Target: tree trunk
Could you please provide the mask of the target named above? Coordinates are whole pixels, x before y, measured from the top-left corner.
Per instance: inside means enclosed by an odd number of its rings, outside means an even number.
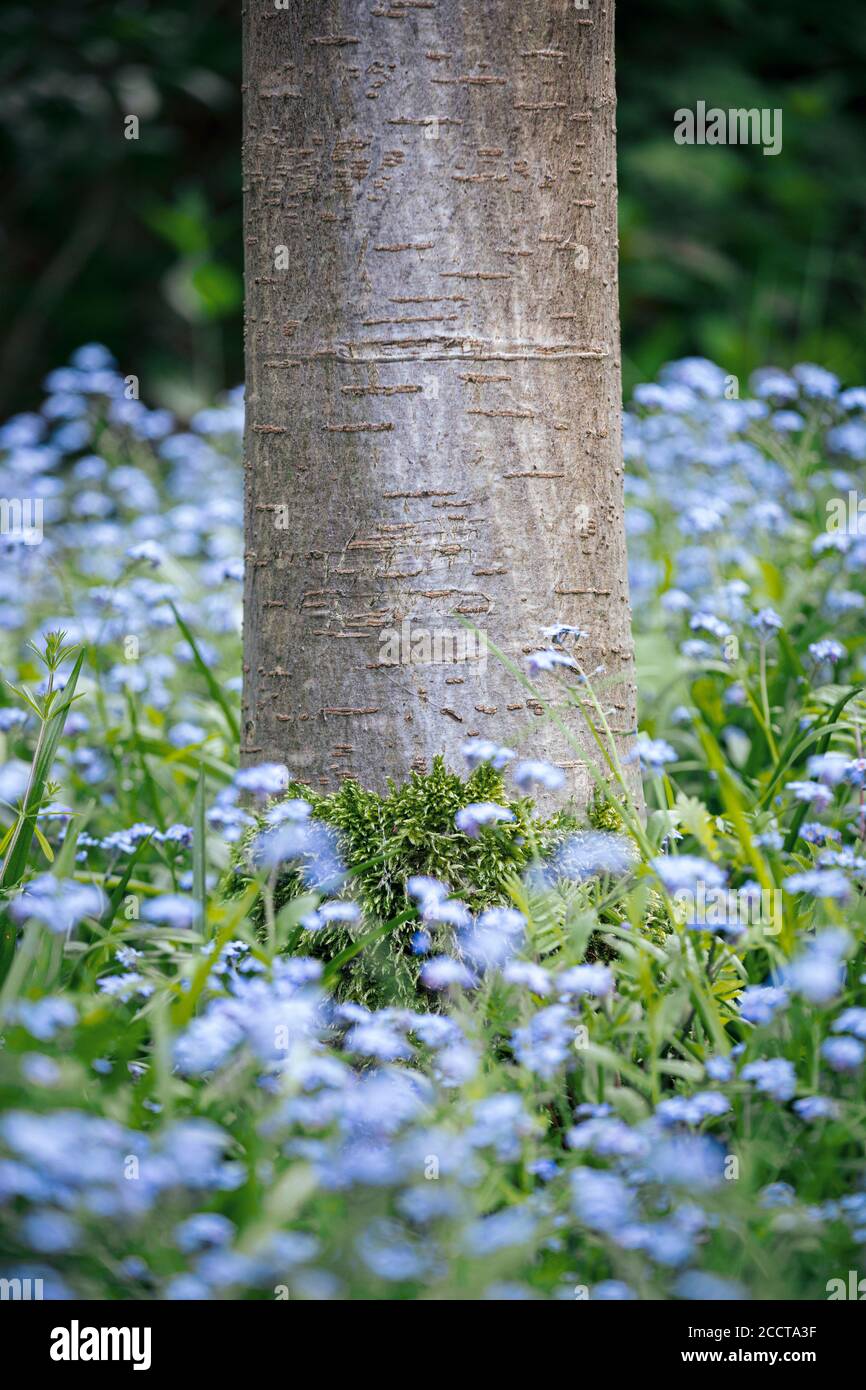
[[[373,788],[427,765],[438,751],[461,768],[460,745],[470,736],[488,737],[565,766],[572,794],[583,803],[592,787],[583,761],[517,679],[464,623],[525,670],[525,654],[547,645],[541,627],[563,621],[589,633],[576,647],[585,671],[604,666],[600,695],[618,736],[634,732],[636,718],[623,519],[612,0],[330,0],[247,0],[245,16],[245,157],[247,469],[244,758],[284,760],[294,775],[324,791],[350,775]],[[566,715],[589,758],[594,746],[578,713]],[[556,677],[538,680],[545,699],[557,695]]]

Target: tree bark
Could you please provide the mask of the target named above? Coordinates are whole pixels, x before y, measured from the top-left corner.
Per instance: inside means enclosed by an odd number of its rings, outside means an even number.
[[[470,736],[488,737],[563,766],[578,803],[592,791],[585,764],[526,689],[492,653],[473,646],[462,623],[472,624],[523,670],[526,654],[546,645],[541,627],[563,621],[587,632],[576,648],[584,669],[606,668],[597,681],[615,733],[626,741],[636,721],[623,516],[612,0],[371,0],[253,0],[245,11],[245,175],[247,436],[244,759],[277,759],[317,789],[332,789],[348,775],[377,788],[442,754],[461,768],[460,745]],[[572,710],[566,717],[588,758],[597,757],[583,720]],[[545,698],[558,696],[555,676],[538,679]]]

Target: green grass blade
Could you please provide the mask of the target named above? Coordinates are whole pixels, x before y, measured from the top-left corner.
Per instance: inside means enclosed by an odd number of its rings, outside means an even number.
[[[206,924],[207,918],[206,853],[205,784],[205,771],[201,768],[195,792],[193,815],[192,871],[193,877],[193,896],[200,905],[202,928]]]
[[[29,782],[17,823],[0,876],[0,887],[7,889],[15,886],[21,881],[27,866],[36,825],[36,815],[42,801],[46,784],[48,780],[83,663],[84,655],[83,649],[79,654],[60,700],[43,725],[34,755]]]
[[[238,720],[228,701],[222,688],[201,655],[194,637],[188,625],[181,616],[175,604],[171,600],[169,603],[181,633],[189,644],[193,654],[194,664],[206,682],[210,695],[222,711],[234,740],[239,744],[240,740],[240,728]]]

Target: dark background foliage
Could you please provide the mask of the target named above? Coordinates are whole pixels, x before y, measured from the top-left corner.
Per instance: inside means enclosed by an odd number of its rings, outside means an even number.
[[[103,340],[141,380],[144,397],[184,410],[241,379],[240,5],[230,0],[199,0],[191,4],[69,0],[51,7],[8,0],[0,15],[0,156],[2,160],[0,412],[35,403],[41,378],[83,341]],[[760,363],[812,358],[859,383],[866,375],[863,317],[866,120],[864,113],[866,30],[859,0],[839,0],[822,7],[799,0],[657,0],[651,7],[619,0],[618,45],[623,340],[626,385],[652,375],[662,360],[689,352],[704,353],[741,376]],[[780,107],[784,114],[784,151],[773,159],[756,147],[679,147],[672,141],[673,111],[701,100],[712,106]],[[140,139],[124,139],[124,117],[140,117]]]

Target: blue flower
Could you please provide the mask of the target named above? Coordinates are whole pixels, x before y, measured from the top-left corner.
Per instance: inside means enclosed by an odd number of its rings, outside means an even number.
[[[707,1118],[720,1116],[730,1110],[730,1103],[721,1092],[709,1090],[697,1092],[690,1096],[677,1096],[660,1102],[656,1108],[656,1116],[664,1126],[687,1125],[692,1126],[700,1124]]]
[[[174,893],[161,895],[145,900],[141,908],[143,924],[161,926],[176,930],[191,930],[196,924],[200,916],[200,904],[190,897]]]
[[[466,741],[461,748],[461,752],[468,765],[472,770],[486,763],[498,770],[502,769],[508,762],[516,756],[515,751],[500,745],[491,740],[478,738],[473,738]]]
[[[38,1254],[58,1255],[70,1253],[78,1245],[80,1238],[80,1231],[75,1221],[66,1214],[48,1209],[31,1211],[23,1219],[21,1225],[21,1240],[27,1249]]]
[[[757,1090],[781,1102],[786,1102],[793,1097],[796,1087],[796,1074],[792,1063],[783,1057],[782,1058],[761,1059],[746,1065],[742,1070],[743,1079],[753,1082]]]
[[[555,644],[560,644],[567,635],[576,641],[589,635],[576,626],[563,623],[556,623],[542,629],[542,635]]]
[[[245,768],[235,774],[234,785],[238,791],[262,798],[278,795],[286,789],[290,778],[286,765],[271,762]]]
[[[784,977],[790,989],[813,1004],[825,1005],[831,1002],[844,988],[845,972],[843,963],[816,951],[808,951],[792,962],[785,972]]]
[[[427,961],[421,971],[421,981],[428,989],[441,990],[454,986],[462,988],[474,988],[477,982],[471,971],[463,963],[446,956],[439,956]]]
[[[289,821],[261,833],[255,840],[252,847],[251,858],[255,866],[271,870],[277,869],[286,864],[298,865],[306,886],[321,891],[334,891],[344,875],[344,868],[339,854],[337,834],[332,827],[310,821]]]
[[[409,878],[406,885],[406,893],[422,907],[429,901],[437,901],[447,898],[450,893],[449,887],[431,876],[417,875]]]
[[[0,733],[8,733],[14,728],[22,726],[26,721],[28,717],[27,711],[18,709],[14,707],[5,707],[0,709]]]
[[[503,977],[508,983],[527,987],[532,992],[541,996],[547,995],[551,988],[551,977],[547,971],[533,962],[523,961],[511,961],[505,966]]]
[[[273,804],[267,810],[264,817],[265,823],[269,826],[274,827],[288,822],[297,824],[305,822],[311,816],[312,808],[309,802],[302,798],[292,798]]]
[[[851,884],[843,873],[837,869],[811,869],[790,876],[784,880],[783,887],[788,894],[805,893],[815,897],[825,898],[838,901],[845,901],[851,894]]]
[[[154,991],[154,986],[137,972],[130,972],[118,975],[104,976],[97,981],[97,988],[104,994],[127,1002],[136,996],[143,999],[148,998]]]
[[[464,957],[478,970],[501,969],[520,947],[526,926],[526,918],[517,910],[503,907],[488,909],[481,913],[471,928],[462,932],[460,938],[460,950]]]
[[[81,346],[74,351],[70,358],[71,367],[82,372],[92,372],[110,370],[116,367],[116,361],[109,349],[102,344],[93,342]]]
[[[784,971],[784,980],[788,987],[815,1005],[825,1005],[831,1002],[844,988],[845,974],[844,959],[852,944],[846,932],[834,928],[818,933],[794,959]]]
[[[69,999],[56,996],[46,996],[38,1000],[21,999],[9,1008],[11,1018],[22,1026],[34,1037],[44,1042],[53,1040],[59,1031],[74,1026],[77,1021],[77,1012],[74,1005]]]
[[[585,881],[601,874],[619,878],[635,866],[638,856],[634,845],[627,837],[600,830],[586,830],[578,832],[563,842],[549,862],[549,875],[555,879]]]
[[[395,1222],[381,1219],[373,1223],[357,1241],[358,1252],[367,1267],[378,1277],[387,1281],[396,1282],[422,1278],[430,1267],[431,1253],[412,1241],[404,1227]]]
[[[721,1083],[729,1082],[736,1072],[732,1061],[729,1056],[716,1055],[707,1059],[705,1066],[707,1074],[712,1080]]]
[[[518,788],[524,792],[529,792],[535,784],[547,790],[555,791],[564,786],[566,780],[564,771],[560,768],[546,762],[537,760],[523,760],[517,764],[513,772],[513,779]]]
[[[866,429],[862,420],[850,420],[836,426],[827,432],[826,439],[827,448],[831,453],[844,455],[858,462],[866,461]]]
[[[84,884],[46,874],[31,880],[20,894],[10,901],[8,911],[13,920],[19,923],[36,920],[58,935],[68,934],[85,919],[98,919],[106,912],[107,900],[101,889],[96,884]]]
[[[626,1282],[612,1279],[603,1281],[594,1286],[591,1291],[591,1300],[596,1301],[635,1301],[638,1297],[637,1293]]]
[[[806,423],[802,415],[795,411],[788,410],[775,412],[769,421],[772,427],[780,433],[798,433],[804,429]]]
[[[560,1068],[568,1055],[569,1046],[573,1041],[574,1035],[568,1021],[569,1011],[565,1005],[557,1004],[541,1010],[533,1015],[528,1025],[518,1029],[512,1034],[512,1046],[521,1065],[545,1079],[550,1079]]]
[[[647,1161],[648,1170],[653,1179],[662,1183],[705,1190],[716,1186],[723,1180],[725,1160],[724,1148],[714,1140],[704,1135],[679,1134],[674,1137],[664,1139],[656,1145]]]
[[[233,1240],[236,1230],[234,1223],[226,1217],[218,1213],[196,1213],[178,1224],[173,1232],[178,1249],[187,1254],[199,1252],[207,1249],[227,1246]]]
[[[529,1243],[535,1234],[536,1222],[531,1212],[525,1208],[513,1206],[474,1221],[464,1229],[461,1246],[467,1253],[482,1258],[502,1250]]]
[[[456,1088],[467,1084],[479,1072],[481,1060],[476,1050],[466,1043],[461,1043],[440,1050],[436,1055],[433,1071],[434,1078],[445,1088]]]
[[[465,904],[459,900],[428,898],[420,907],[421,920],[427,925],[433,924],[448,925],[457,928],[468,928],[471,922],[471,915]]]
[[[821,1054],[827,1063],[834,1071],[841,1072],[857,1071],[866,1056],[866,1048],[863,1043],[852,1037],[846,1036],[841,1036],[834,1038],[826,1039],[821,1046]]]
[[[811,398],[824,401],[832,400],[839,393],[840,383],[838,377],[833,373],[813,363],[801,363],[794,367],[791,374],[801,388],[804,395]]]
[[[515,1161],[521,1154],[521,1140],[531,1135],[536,1127],[536,1121],[526,1112],[521,1097],[515,1093],[499,1093],[484,1098],[473,1105],[473,1123],[468,1132],[468,1138],[473,1147],[492,1148],[497,1158],[503,1161]]]
[[[800,837],[808,843],[819,845],[832,841],[840,841],[839,832],[818,822],[805,822],[800,829]]]
[[[333,923],[353,924],[361,920],[361,909],[356,903],[348,901],[323,902],[318,908],[301,918],[301,925],[305,930],[315,932],[323,929]]]
[[[527,1171],[540,1178],[541,1182],[549,1182],[559,1173],[560,1169],[558,1164],[553,1159],[542,1158],[533,1161],[527,1164]]]
[[[190,1274],[180,1274],[171,1279],[165,1288],[165,1296],[168,1301],[188,1301],[205,1302],[211,1297],[211,1291],[208,1285],[202,1279]]]
[[[670,744],[663,739],[653,739],[643,731],[638,734],[634,749],[627,755],[626,762],[632,762],[638,760],[643,770],[659,771],[667,764],[676,760],[677,756],[676,752]]]
[[[555,984],[557,992],[561,998],[586,995],[603,999],[613,992],[615,982],[611,970],[605,965],[594,963],[588,963],[569,968],[556,977]]]
[[[826,1118],[834,1118],[838,1113],[838,1105],[831,1099],[817,1095],[800,1098],[794,1102],[793,1109],[802,1119],[808,1122]]]
[[[660,601],[663,608],[667,611],[673,613],[681,613],[687,611],[692,605],[692,600],[687,593],[680,589],[673,588],[665,591],[661,596]]]
[[[851,760],[846,764],[845,771],[845,780],[855,787],[860,788],[866,787],[866,758],[862,757],[858,757]]]
[[[694,397],[691,391],[685,387],[672,384],[668,387],[655,383],[641,383],[634,388],[633,397],[635,403],[647,409],[654,409],[673,414],[687,414],[694,405]]]
[[[786,790],[792,793],[796,801],[812,805],[819,811],[825,810],[832,804],[833,796],[831,790],[820,782],[812,781],[793,781],[786,784]]]
[[[394,1020],[381,1016],[371,1015],[368,1019],[359,1023],[349,1031],[344,1041],[345,1050],[361,1056],[374,1057],[386,1061],[407,1060],[412,1057],[413,1051],[399,1031]]]
[[[168,733],[168,740],[175,747],[182,748],[192,744],[203,742],[206,737],[206,731],[198,725],[185,721],[181,721],[171,727]]]
[[[506,808],[490,802],[471,803],[457,812],[455,816],[455,827],[471,838],[478,838],[482,828],[502,822],[514,822],[515,814]]]
[[[767,641],[783,628],[783,620],[775,610],[769,607],[765,607],[752,617],[750,624],[757,633],[761,641]]]
[[[834,1033],[849,1033],[866,1042],[866,1008],[860,1007],[851,1007],[846,1009],[833,1021],[831,1028]]]
[[[689,626],[691,631],[704,631],[721,641],[732,632],[730,625],[713,614],[706,612],[697,612],[690,618]]]
[[[715,889],[724,886],[726,879],[725,872],[711,861],[697,856],[685,855],[669,856],[655,856],[649,863],[666,888],[671,893],[695,890],[698,884],[703,884],[706,889]]]
[[[643,1158],[649,1153],[650,1145],[648,1138],[618,1118],[607,1116],[599,1116],[589,1119],[569,1130],[566,1135],[566,1142],[569,1148],[579,1151],[588,1150],[601,1157]]]
[[[749,1297],[740,1283],[706,1271],[689,1270],[678,1278],[676,1288],[679,1297],[689,1301],[741,1301]]]
[[[26,1053],[21,1060],[22,1074],[30,1084],[37,1086],[52,1087],[58,1084],[61,1077],[61,1070],[57,1062],[52,1058],[39,1053]]]
[[[635,1207],[635,1196],[622,1178],[615,1174],[590,1168],[580,1167],[572,1171],[570,1177],[573,1208],[577,1219],[591,1230],[613,1235],[633,1218]]]
[[[671,384],[684,387],[697,395],[710,400],[722,399],[728,378],[722,368],[708,359],[700,357],[688,357],[666,364],[659,373],[659,380],[667,385]]]
[[[166,557],[164,549],[156,542],[152,540],[147,540],[130,547],[126,552],[127,557],[134,562],[141,560],[146,561],[153,568],[157,568],[165,563]]]
[[[526,657],[526,663],[531,675],[535,675],[559,669],[574,670],[578,669],[577,662],[563,651],[552,649],[538,650]]]
[[[835,664],[842,660],[847,654],[844,645],[833,639],[824,639],[810,644],[808,650],[810,655],[816,663],[826,662],[831,664]]]

